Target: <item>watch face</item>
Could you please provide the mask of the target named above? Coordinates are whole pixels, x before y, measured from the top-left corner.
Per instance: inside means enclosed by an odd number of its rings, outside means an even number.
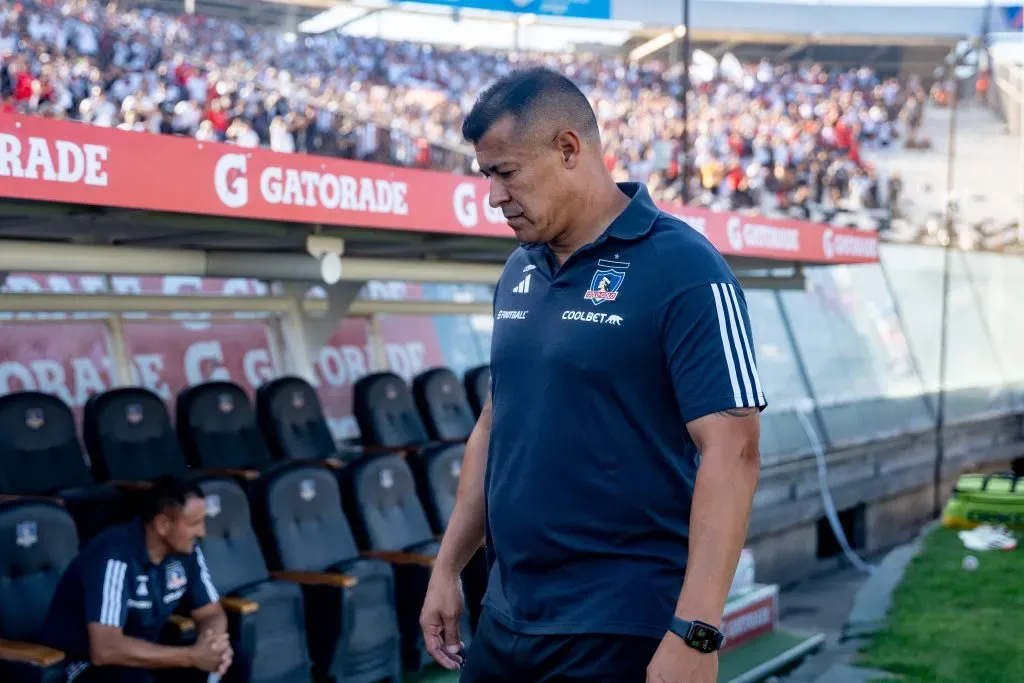
[[[691,647],[700,651],[709,652],[713,650],[714,646],[714,634],[707,628],[698,624],[693,624],[691,628],[688,640]]]

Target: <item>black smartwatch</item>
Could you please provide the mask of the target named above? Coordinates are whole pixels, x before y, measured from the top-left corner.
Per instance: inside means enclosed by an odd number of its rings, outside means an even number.
[[[678,636],[690,647],[704,653],[711,653],[717,651],[721,646],[725,638],[721,631],[715,627],[700,621],[686,621],[674,615],[669,630]]]

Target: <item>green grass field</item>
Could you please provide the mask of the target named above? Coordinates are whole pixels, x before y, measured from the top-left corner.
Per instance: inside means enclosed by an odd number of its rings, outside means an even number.
[[[1006,683],[1024,681],[1024,636],[1020,627],[1024,606],[1024,550],[971,553],[965,549],[953,530],[938,529],[926,539],[924,551],[912,561],[902,582],[896,590],[889,627],[877,635],[863,652],[859,664],[894,673],[910,683]],[[975,571],[963,570],[961,562],[967,554],[975,554],[980,564]]]

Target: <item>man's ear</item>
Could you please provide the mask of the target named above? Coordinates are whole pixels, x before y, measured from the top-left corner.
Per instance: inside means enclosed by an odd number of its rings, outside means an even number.
[[[573,169],[579,164],[583,146],[580,136],[574,130],[568,129],[559,133],[555,139],[555,144],[559,152],[563,166],[568,169]]]
[[[158,513],[153,519],[152,524],[155,531],[161,535],[166,535],[169,531],[172,525],[172,521],[168,515],[164,513]]]

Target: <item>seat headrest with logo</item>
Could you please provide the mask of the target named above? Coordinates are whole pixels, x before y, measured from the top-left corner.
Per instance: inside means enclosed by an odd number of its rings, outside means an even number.
[[[446,368],[435,368],[418,375],[413,382],[413,393],[417,407],[431,438],[441,441],[463,441],[468,439],[475,425],[476,420],[463,387],[454,372]]]
[[[39,501],[23,501],[0,504],[0,639],[34,641],[38,637],[55,590],[64,571],[77,554],[79,542],[74,521],[58,504]]]
[[[475,416],[479,417],[488,395],[490,391],[491,374],[489,365],[482,365],[471,369],[466,372],[464,380],[464,384],[468,400]]]
[[[419,462],[423,469],[423,475],[418,480],[421,497],[435,528],[441,531],[445,529],[454,509],[465,450],[463,445],[451,445],[424,454]]]
[[[200,485],[205,497],[206,514],[205,525],[206,534],[201,544],[210,573],[219,592],[223,594],[230,594],[239,589],[268,579],[269,573],[261,551],[259,542],[250,520],[250,509],[245,493],[237,483],[228,478],[212,478],[202,481]]]
[[[334,474],[319,466],[303,466],[280,471],[268,477],[259,500],[259,516],[270,540],[268,559],[275,568],[308,571],[322,571],[339,563],[358,557],[359,553],[348,522],[343,512],[338,482]]]
[[[337,456],[337,448],[323,414],[320,401],[312,386],[300,377],[281,377],[264,385],[257,392],[257,417],[271,454],[275,460],[304,459],[320,460]]]
[[[354,464],[351,479],[354,498],[352,502],[354,515],[360,520],[362,527],[359,531],[365,536],[369,547],[381,550],[403,550],[431,540],[434,536],[422,504],[418,496],[413,474],[405,459],[398,455],[381,455]]]
[[[423,445],[429,438],[408,386],[399,375],[388,372],[369,374],[357,381],[353,388],[353,413],[360,428],[363,444],[390,448]]]
[[[34,495],[54,493],[61,489],[89,485],[92,480],[77,433],[71,409],[57,397],[39,392],[19,392],[0,397],[0,492]]]
[[[176,406],[176,425],[182,448],[190,465],[195,468],[209,468],[258,469],[270,462],[270,455],[258,425],[253,405],[243,389],[235,383],[218,381],[193,386],[179,394]]]
[[[187,466],[165,405],[155,393],[143,388],[118,388],[91,397],[85,407],[83,423],[84,440],[91,459],[95,476],[101,480],[150,481],[164,475],[183,476],[187,475]]]

